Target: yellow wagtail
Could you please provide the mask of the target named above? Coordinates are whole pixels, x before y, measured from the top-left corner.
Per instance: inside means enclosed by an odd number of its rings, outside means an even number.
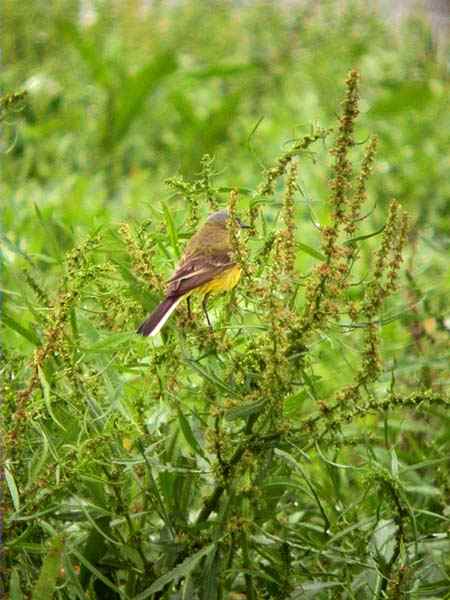
[[[154,336],[159,332],[176,307],[183,298],[187,298],[189,315],[190,315],[190,296],[193,292],[203,294],[202,304],[209,327],[212,328],[207,309],[207,301],[210,294],[215,294],[230,290],[238,283],[241,273],[241,267],[234,261],[229,231],[227,225],[230,218],[228,211],[224,210],[210,215],[206,222],[188,243],[176,271],[169,280],[165,298],[139,327],[137,332],[145,336]],[[239,227],[243,228],[250,227],[237,220]]]

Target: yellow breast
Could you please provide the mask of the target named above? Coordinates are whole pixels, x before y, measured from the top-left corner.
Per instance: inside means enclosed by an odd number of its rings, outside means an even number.
[[[236,265],[228,269],[212,280],[198,287],[195,291],[206,295],[209,293],[216,294],[230,290],[236,286],[241,276],[241,269],[239,265]]]

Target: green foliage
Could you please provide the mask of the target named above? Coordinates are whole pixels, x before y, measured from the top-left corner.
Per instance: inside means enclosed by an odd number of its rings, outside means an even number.
[[[449,402],[443,391],[448,380],[447,264],[449,184],[445,174],[448,116],[443,69],[411,24],[401,41],[361,4],[339,13],[334,2],[324,3],[322,16],[308,2],[284,12],[277,4],[256,3],[237,9],[228,4],[184,3],[175,7],[155,2],[149,9],[131,1],[114,7],[114,27],[109,4],[94,4],[93,23],[74,1],[55,5],[34,0],[28,12],[12,0],[4,8],[16,34],[4,42],[10,65],[1,72],[3,89],[28,91],[1,99],[3,185],[8,198],[1,237],[3,266],[2,351],[3,504],[5,545],[1,583],[13,598],[103,599],[338,598],[444,598],[449,592]],[[208,331],[199,303],[194,303],[192,321],[181,304],[157,338],[144,339],[133,332],[159,298],[186,241],[209,211],[225,206],[252,226],[244,237],[231,226],[233,249],[245,272],[236,292],[212,302],[213,334]],[[334,18],[334,28],[324,27],[324,18]],[[316,117],[322,126],[304,127]],[[339,103],[348,70],[344,101]],[[41,35],[29,28],[33,19]]]

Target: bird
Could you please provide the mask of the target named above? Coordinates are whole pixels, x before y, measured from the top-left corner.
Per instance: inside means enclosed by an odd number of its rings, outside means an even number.
[[[143,336],[154,336],[158,334],[166,322],[183,298],[187,298],[189,315],[191,318],[190,301],[191,293],[203,294],[202,305],[210,331],[212,327],[207,310],[207,302],[210,295],[228,291],[236,286],[241,276],[241,267],[234,259],[228,224],[231,218],[228,210],[222,210],[209,215],[206,221],[188,242],[180,261],[172,277],[168,280],[166,294],[164,299],[138,328],[137,333]],[[251,227],[244,224],[236,217],[237,225],[241,228]]]

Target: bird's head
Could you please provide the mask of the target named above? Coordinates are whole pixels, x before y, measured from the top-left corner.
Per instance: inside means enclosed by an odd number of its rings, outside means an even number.
[[[210,214],[207,220],[207,223],[216,224],[226,226],[230,218],[230,214],[227,210],[223,210]],[[240,228],[250,228],[250,226],[245,224],[241,222],[239,218],[235,218]]]

